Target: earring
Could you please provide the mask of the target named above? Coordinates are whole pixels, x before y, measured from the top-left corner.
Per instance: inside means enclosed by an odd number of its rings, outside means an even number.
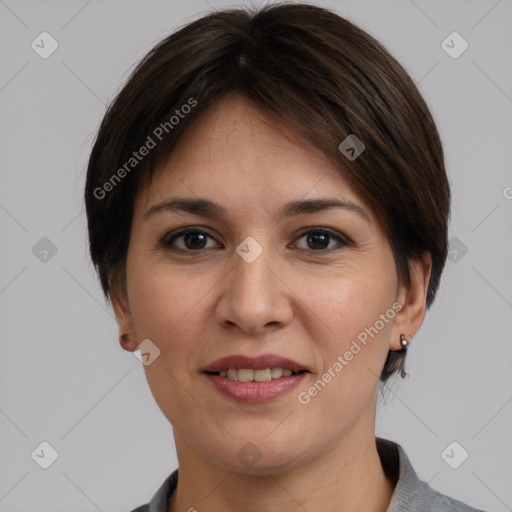
[[[402,350],[404,353],[407,349],[409,342],[405,339],[405,335],[403,334],[401,334],[400,337],[400,342],[402,349]]]
[[[120,336],[120,342],[123,347],[126,348],[126,344],[127,344],[129,340],[128,337],[128,333],[125,333]]]

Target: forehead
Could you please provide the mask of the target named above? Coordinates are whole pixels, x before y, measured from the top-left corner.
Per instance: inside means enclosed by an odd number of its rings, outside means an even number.
[[[299,136],[280,127],[252,102],[242,95],[232,95],[220,100],[202,114],[186,132],[166,162],[156,169],[151,184],[142,187],[140,201],[147,207],[172,195],[209,197],[238,211],[254,208],[263,212],[272,212],[281,203],[293,200],[327,196],[355,200],[361,204],[361,199],[345,180],[339,170],[317,149],[312,147]]]

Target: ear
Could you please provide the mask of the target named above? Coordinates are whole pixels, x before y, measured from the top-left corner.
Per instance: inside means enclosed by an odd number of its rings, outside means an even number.
[[[135,329],[125,286],[120,286],[119,283],[113,282],[109,284],[110,296],[115,315],[119,328],[119,337],[121,345],[125,350],[132,352],[136,350],[138,346],[138,343],[135,334]]]
[[[432,266],[432,258],[430,252],[425,252],[421,259],[410,260],[409,263],[411,282],[409,286],[404,285],[399,288],[397,295],[397,301],[402,307],[394,319],[389,349],[394,351],[401,350],[400,339],[400,335],[404,334],[407,341],[410,342],[413,335],[418,331],[422,324],[426,313],[426,299]]]

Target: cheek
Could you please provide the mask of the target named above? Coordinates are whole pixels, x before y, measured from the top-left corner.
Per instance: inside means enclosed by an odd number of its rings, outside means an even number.
[[[340,406],[358,408],[374,390],[376,385],[389,348],[389,339],[394,313],[392,306],[394,300],[393,281],[369,275],[367,279],[340,279],[321,290],[314,286],[308,287],[308,293],[304,295],[305,305],[311,313],[309,330],[319,349],[322,359],[321,381],[312,392],[324,395],[318,403],[326,401]]]
[[[324,346],[338,352],[342,349],[362,332],[371,327],[380,319],[380,315],[390,310],[394,300],[394,280],[387,277],[383,269],[380,273],[360,272],[334,277],[328,281],[319,282],[313,278],[309,279],[303,278],[302,296],[301,300],[310,312],[311,321],[316,324],[316,328],[328,334],[328,341]],[[378,322],[379,331],[387,332],[391,326],[389,321],[383,326]]]
[[[204,335],[205,309],[208,299],[207,291],[213,287],[207,284],[208,278],[191,279],[189,274],[187,278],[169,267],[156,265],[149,268],[145,265],[134,267],[132,274],[129,274],[132,291],[130,302],[138,341],[149,338],[160,350],[159,356],[149,365],[143,367],[152,395],[162,411],[173,425],[186,431],[186,426],[181,425],[182,411],[187,411],[187,420],[200,424],[204,420],[194,402],[186,391],[192,388],[191,379],[197,369],[196,355],[202,352],[207,341]],[[140,272],[135,269],[145,269],[149,270]]]
[[[141,341],[147,338],[154,342],[160,350],[159,365],[145,367],[147,374],[159,366],[180,373],[190,370],[196,370],[196,357],[208,342],[205,326],[211,319],[211,296],[219,279],[217,274],[203,272],[195,274],[181,271],[175,267],[163,264],[137,263],[137,259],[133,257],[132,274],[128,273],[131,290],[130,301],[137,338]]]

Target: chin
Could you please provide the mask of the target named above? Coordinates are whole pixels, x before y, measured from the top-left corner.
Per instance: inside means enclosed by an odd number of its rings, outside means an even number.
[[[289,438],[281,443],[277,440],[271,442],[262,435],[261,438],[244,438],[243,440],[231,441],[225,452],[220,453],[216,451],[210,453],[213,463],[221,466],[225,469],[239,474],[264,476],[281,474],[294,468],[304,461],[307,456],[304,452],[305,447],[298,442],[294,442]],[[298,453],[297,446],[301,446],[301,452]]]

